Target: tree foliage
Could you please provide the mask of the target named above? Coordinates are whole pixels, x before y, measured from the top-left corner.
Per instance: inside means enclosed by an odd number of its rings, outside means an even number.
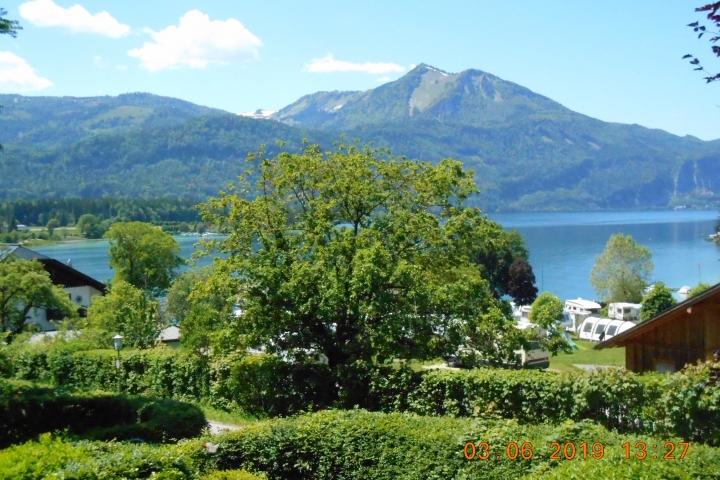
[[[137,348],[148,348],[154,346],[157,342],[157,338],[164,325],[164,320],[159,302],[148,299],[147,295],[124,280],[114,280],[107,296],[95,296],[88,310],[85,326],[91,330],[91,335],[98,339],[100,343],[99,347],[111,348],[111,338],[117,334],[123,335],[126,346]]]
[[[153,296],[161,295],[170,287],[175,276],[175,270],[185,262],[178,256],[180,249],[176,240],[156,227],[146,223],[138,222],[124,222],[114,224],[105,235],[110,244],[109,253],[109,264],[115,271],[115,278],[123,280]]]
[[[698,39],[702,38],[706,33],[710,35],[709,42],[712,43],[711,50],[716,57],[720,57],[720,46],[715,45],[720,38],[720,32],[711,32],[706,25],[701,25],[698,20],[687,25],[688,27],[692,28],[694,32],[698,34]],[[707,12],[707,18],[713,25],[716,29],[720,29],[720,14],[717,13],[720,9],[720,2],[713,2],[697,8],[696,7],[695,12]],[[686,59],[690,58],[689,63],[693,66],[695,71],[703,72],[708,75],[705,79],[707,84],[715,81],[720,80],[720,73],[714,74],[707,71],[700,63],[699,59],[690,54],[686,54],[681,58]]]
[[[529,320],[547,333],[539,337],[539,344],[540,348],[550,353],[554,356],[561,352],[566,353],[570,353],[572,349],[563,336],[558,324],[563,318],[563,312],[564,306],[561,300],[556,296],[549,292],[542,292],[533,303],[529,315]]]
[[[645,321],[654,317],[658,314],[672,307],[677,303],[673,296],[671,291],[667,288],[663,282],[657,282],[642,300],[641,315],[641,321]]]
[[[525,258],[516,258],[510,266],[509,270],[508,293],[518,305],[528,305],[535,301],[537,297],[538,290],[535,284],[535,276],[529,263]]]
[[[711,285],[704,283],[700,282],[699,284],[692,289],[689,293],[688,298],[691,298],[696,296],[703,292],[711,287]]]
[[[49,275],[40,262],[20,259],[5,259],[0,262],[0,331],[7,332],[14,334],[21,333],[25,327],[25,320],[32,309],[38,308],[61,311],[64,315],[71,317],[77,315],[77,307],[69,300],[67,295],[61,287],[53,284]]]
[[[597,257],[591,273],[591,284],[600,298],[606,303],[615,302],[626,302],[637,303],[641,301],[643,292],[647,285],[654,267],[651,260],[652,255],[649,249],[636,243],[631,235],[616,234],[611,236],[602,254]]]
[[[7,14],[6,10],[0,7],[0,34],[5,34],[9,35],[14,38],[16,38],[18,31],[23,29],[16,20],[11,20],[4,18]]]
[[[506,231],[496,222],[485,220],[479,227],[478,234],[482,240],[472,259],[479,267],[482,275],[489,283],[497,299],[509,294],[519,305],[531,304],[537,295],[537,290],[534,286],[535,277],[527,260],[529,253],[525,246],[523,237],[516,230]],[[511,272],[511,270],[515,262],[519,262]]]
[[[212,274],[212,266],[206,266],[206,267],[190,269],[177,277],[170,288],[167,293],[167,313],[174,323],[181,325],[190,312],[193,302],[190,298],[190,296],[196,286],[201,283],[207,281]]]
[[[240,184],[201,207],[203,217],[229,235],[226,239],[210,244],[228,257],[216,260],[216,284],[226,283],[236,293],[243,313],[234,324],[236,343],[247,346],[263,345],[270,351],[301,358],[313,351],[325,354],[333,371],[341,377],[343,369],[356,362],[383,362],[398,358],[433,358],[456,351],[464,337],[492,361],[514,356],[511,342],[515,329],[506,303],[495,300],[488,285],[470,259],[483,240],[480,234],[486,221],[477,209],[463,206],[463,202],[476,191],[471,173],[463,170],[460,163],[447,158],[436,165],[393,157],[388,151],[350,144],[325,153],[317,146],[306,146],[301,154],[283,153],[268,159],[263,150],[249,157],[250,168],[240,178]]]

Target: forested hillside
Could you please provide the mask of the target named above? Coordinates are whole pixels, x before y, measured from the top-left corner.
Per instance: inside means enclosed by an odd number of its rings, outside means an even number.
[[[261,143],[267,144],[270,153],[277,149],[276,140],[288,141],[290,147],[300,147],[303,138],[321,142],[327,135],[302,130],[271,121],[262,121],[229,115],[202,117],[174,127],[132,130],[126,133],[102,134],[89,137],[66,147],[59,147],[45,151],[10,145],[0,157],[0,190],[2,198],[87,197],[173,197],[201,199],[214,195],[237,177],[242,170],[248,153],[256,150]]]
[[[321,92],[304,97],[276,113],[273,121],[246,118],[175,99],[142,94],[86,98],[23,97],[18,95],[0,95],[0,141],[6,150],[0,155],[0,199],[76,197],[175,197],[201,199],[215,194],[240,173],[247,154],[265,143],[273,152],[277,140],[289,142],[287,148],[299,149],[304,138],[328,147],[343,134],[389,147],[395,154],[436,162],[445,157],[457,158],[476,171],[476,181],[482,191],[472,202],[487,210],[578,210],[660,208],[681,204],[703,207],[720,203],[720,141],[709,142],[634,125],[603,122],[572,111],[550,99],[478,69],[452,74],[421,64],[399,80],[365,92]]]
[[[161,128],[180,124],[197,117],[205,115],[222,115],[228,112],[196,105],[182,100],[143,93],[131,93],[112,97],[26,97],[19,95],[0,95],[0,103],[3,107],[0,113],[0,143],[44,149],[50,147],[70,145],[83,138],[100,134],[117,133],[124,133],[138,127],[151,128]]]

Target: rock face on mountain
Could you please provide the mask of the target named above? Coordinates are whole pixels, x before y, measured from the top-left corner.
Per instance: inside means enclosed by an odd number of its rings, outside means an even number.
[[[505,81],[491,74],[478,70],[468,70],[455,75],[421,63],[401,79],[364,92],[321,92],[303,97],[296,102],[275,113],[274,118],[287,124],[325,130],[346,130],[367,125],[411,121],[435,121],[482,127],[508,125],[537,116],[549,115],[553,117],[572,116],[572,112],[556,102],[511,82]]]
[[[463,161],[466,167],[473,169],[481,193],[472,201],[486,210],[574,210],[662,208],[678,204],[705,206],[720,202],[720,141],[709,142],[634,125],[603,122],[570,110],[545,96],[477,69],[453,74],[422,63],[398,80],[364,92],[321,92],[306,96],[273,114],[265,111],[244,117],[170,98],[144,94],[81,98],[0,95],[0,141],[6,149],[0,157],[0,198],[130,196],[177,196],[201,198],[215,194],[242,171],[245,155],[265,143],[273,153],[276,140],[288,141],[286,149],[299,149],[303,138],[329,149],[340,133],[390,148],[395,154],[435,162],[448,157]]]
[[[454,75],[422,63],[398,80],[366,92],[321,92],[306,96],[277,112],[274,118],[289,125],[344,133],[390,147],[398,154],[435,161],[446,156],[460,159],[476,171],[476,179],[482,191],[478,201],[485,209],[549,210],[637,208],[655,208],[669,206],[672,202],[702,205],[718,201],[720,190],[720,142],[705,142],[693,137],[682,137],[640,126],[603,122],[572,111],[544,96],[480,70],[468,70]]]

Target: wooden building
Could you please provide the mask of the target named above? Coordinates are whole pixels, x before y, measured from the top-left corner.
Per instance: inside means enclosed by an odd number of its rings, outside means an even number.
[[[596,345],[596,349],[616,347],[625,347],[626,369],[639,373],[651,371],[672,372],[682,369],[686,364],[693,364],[699,361],[712,360],[713,352],[720,347],[720,283],[698,295],[685,301],[626,331]]]

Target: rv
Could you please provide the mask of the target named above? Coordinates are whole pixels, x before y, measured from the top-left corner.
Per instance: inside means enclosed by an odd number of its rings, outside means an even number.
[[[521,357],[521,363],[524,367],[535,368],[548,368],[550,364],[550,357],[548,352],[539,348],[536,342],[531,342],[531,345],[526,349],[519,350],[515,352]],[[526,321],[522,321],[515,326],[520,329],[532,328],[537,330],[541,335],[546,333],[544,330],[540,329],[535,325]]]
[[[620,302],[618,303],[610,303],[608,307],[608,316],[612,319],[639,322],[641,305],[637,304]]]
[[[581,340],[600,341],[602,335],[602,340],[606,340],[635,326],[635,323],[623,320],[594,317],[588,317],[583,322],[579,328],[579,337]],[[603,331],[605,334],[603,337]]]
[[[599,314],[601,307],[598,303],[580,298],[573,300],[566,300],[563,313],[566,320],[561,325],[566,329],[574,332],[585,319],[593,315]]]

